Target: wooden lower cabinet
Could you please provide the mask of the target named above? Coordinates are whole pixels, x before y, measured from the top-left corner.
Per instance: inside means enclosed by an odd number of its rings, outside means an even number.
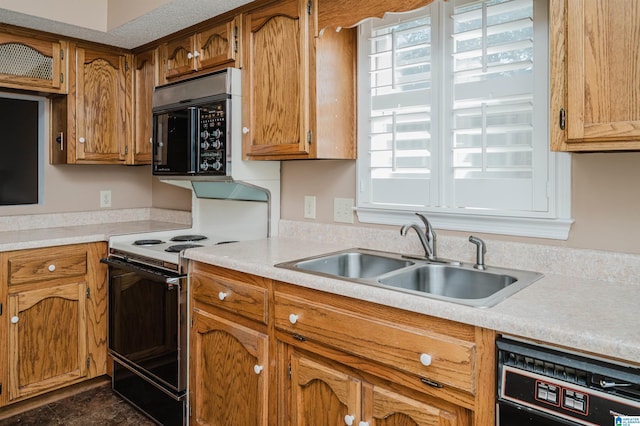
[[[100,258],[106,255],[106,243],[91,243],[29,250],[24,250],[0,253],[0,273],[3,278],[0,293],[2,305],[7,307],[0,328],[4,348],[0,353],[0,382],[6,385],[0,396],[0,405],[16,402],[49,391],[105,374],[107,361],[107,267],[99,263]]]
[[[294,352],[291,357],[291,424],[296,425],[323,426],[344,425],[372,426],[376,425],[395,426],[410,426],[459,425],[464,423],[454,407],[451,411],[410,397],[385,387],[373,384],[342,371],[319,360],[315,357]]]
[[[486,426],[495,423],[495,332],[486,329],[315,290],[192,261],[190,268],[191,329],[190,334],[190,422],[195,425],[225,425],[334,426],[339,425],[374,426]]]
[[[192,314],[190,382],[191,425],[267,425],[267,414],[268,366],[268,337],[264,334],[195,308]]]
[[[274,369],[270,362],[270,348],[271,340],[268,325],[268,293],[270,280],[195,262],[190,265],[190,301],[191,311],[189,382],[190,425],[246,425],[267,426],[275,403],[270,405],[269,398]]]
[[[87,357],[86,282],[82,281],[75,283],[64,284],[33,290],[26,290],[10,295],[8,302],[8,313],[11,323],[9,330],[9,399],[12,400],[31,395],[47,389],[54,388],[87,377],[88,368]]]

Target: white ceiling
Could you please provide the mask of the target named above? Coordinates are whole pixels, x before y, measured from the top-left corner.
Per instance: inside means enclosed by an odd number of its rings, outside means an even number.
[[[129,49],[137,47],[218,15],[248,3],[253,0],[172,0],[115,28],[103,31],[87,28],[80,25],[74,25],[6,9],[0,7],[0,22],[86,40]]]

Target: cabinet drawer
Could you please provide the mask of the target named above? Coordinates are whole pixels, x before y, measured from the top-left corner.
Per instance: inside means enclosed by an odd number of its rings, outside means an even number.
[[[52,248],[33,250],[28,250],[9,255],[8,260],[8,279],[9,285],[14,285],[55,279],[76,276],[86,275],[87,271],[87,253],[84,247],[73,249],[64,249],[58,248]]]
[[[195,272],[191,274],[190,283],[190,289],[193,299],[199,302],[237,314],[267,324],[267,289],[232,277],[222,276],[199,272]],[[244,275],[243,277],[249,278],[250,276]]]
[[[274,297],[275,323],[276,328],[377,362],[384,365],[410,373],[445,386],[452,386],[467,392],[476,393],[476,347],[474,342],[451,337],[460,334],[455,327],[467,327],[453,322],[443,330],[440,323],[437,330],[450,335],[440,334],[420,318],[429,318],[416,314],[416,326],[410,326],[405,323],[399,324],[345,309],[276,291]]]

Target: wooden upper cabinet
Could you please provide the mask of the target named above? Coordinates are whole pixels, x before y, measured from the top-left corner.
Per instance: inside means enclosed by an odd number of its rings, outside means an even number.
[[[204,70],[213,70],[225,67],[239,67],[240,63],[239,41],[242,18],[238,16],[230,20],[218,24],[186,37],[178,38],[162,44],[163,74],[163,84]]]
[[[246,13],[244,21],[243,114],[243,147],[245,159],[355,158],[355,34],[351,29],[315,37],[318,4],[305,0],[288,0],[269,4]]]
[[[53,93],[66,93],[67,89],[66,81],[67,57],[67,43],[63,41],[50,42],[45,40],[6,33],[0,33],[0,87],[41,91]]]
[[[550,20],[551,54],[551,145],[553,150],[570,151],[617,150],[640,149],[640,49],[640,2],[623,0],[551,0]]]
[[[127,77],[127,69],[132,60],[130,54],[98,48],[71,45],[71,51],[75,53],[75,66],[70,67],[69,92],[67,96],[52,99],[52,139],[50,160],[52,164],[124,164],[127,135],[127,128],[130,124],[131,103],[126,94],[131,91],[130,81]]]
[[[133,114],[131,118],[132,128],[128,128],[127,144],[125,148],[125,163],[133,165],[151,164],[152,146],[152,102],[154,89],[158,80],[158,64],[157,49],[151,49],[135,55],[131,72],[133,80],[133,95],[130,101],[133,102]]]

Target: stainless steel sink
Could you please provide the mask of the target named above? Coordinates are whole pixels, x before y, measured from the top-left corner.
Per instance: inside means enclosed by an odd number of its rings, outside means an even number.
[[[485,272],[457,267],[430,264],[378,279],[381,284],[399,288],[452,298],[469,299],[479,299],[487,297],[507,287],[518,280],[514,276]]]
[[[284,263],[276,266],[299,270],[312,273],[356,279],[369,278],[383,275],[389,272],[397,270],[414,264],[414,262],[397,256],[383,255],[373,251],[367,251],[360,249],[354,249],[330,254],[304,260]]]
[[[490,307],[529,285],[544,276],[536,272],[494,267],[489,266],[486,270],[475,269],[472,265],[458,262],[436,262],[411,258],[411,261],[399,254],[363,249],[351,249],[292,261],[274,265],[277,267],[365,284],[382,287],[415,295],[449,301],[476,307]]]

